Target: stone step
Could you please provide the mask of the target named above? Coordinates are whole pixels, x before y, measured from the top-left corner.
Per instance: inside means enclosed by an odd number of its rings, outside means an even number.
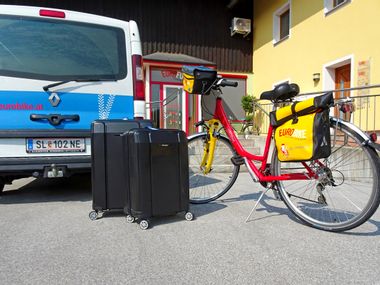
[[[248,145],[242,145],[245,150],[251,153],[256,155],[260,155],[261,153],[261,149],[262,148]],[[230,153],[230,152],[227,146],[218,146],[217,150],[219,155],[222,154],[226,154]]]

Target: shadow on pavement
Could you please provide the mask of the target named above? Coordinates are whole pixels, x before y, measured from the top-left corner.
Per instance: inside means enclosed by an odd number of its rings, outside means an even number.
[[[198,218],[202,216],[207,215],[212,213],[223,209],[227,207],[227,206],[222,204],[213,202],[214,203],[200,204],[190,204],[189,212],[191,212],[194,216],[194,222]],[[185,212],[180,212],[182,213],[178,213],[175,215],[158,217],[154,217],[150,219],[149,218],[150,223],[149,228],[152,228],[159,225],[185,221]]]
[[[200,204],[196,205],[190,204],[189,212],[191,212],[194,216],[194,220],[200,217],[223,209],[228,206],[218,203],[214,202],[215,203]],[[181,222],[185,220],[185,212],[181,212],[174,215],[152,217],[147,219],[149,222],[149,229],[153,228],[160,225]],[[126,217],[126,214],[122,211],[114,211],[107,211],[101,214],[103,215],[97,219],[119,217]],[[133,223],[138,226],[139,221]]]
[[[256,218],[254,212],[248,222],[252,222],[256,221],[270,218],[274,216],[286,215],[290,219],[295,222],[299,224],[307,226],[294,215],[282,202],[277,200],[270,196],[264,195],[258,206],[255,211],[258,212],[266,212],[270,215],[265,216],[261,216]],[[372,218],[366,222],[375,226],[374,230],[363,232],[363,225],[350,231],[339,233],[342,234],[358,236],[380,236],[380,221],[375,220]],[[234,198],[228,198],[224,199],[222,197],[220,200],[221,203],[230,203],[248,200],[252,200],[252,209],[259,198],[262,192],[262,191],[244,195]],[[268,203],[275,202],[280,203],[281,207],[277,207],[272,204]]]
[[[267,203],[273,201],[278,201],[271,196],[264,195],[263,199],[260,202],[256,210],[258,212],[265,211],[271,215],[262,217],[256,218],[254,216],[250,218],[248,222],[251,222],[264,219],[269,218],[273,216],[283,215],[287,215],[291,220],[300,224],[308,226],[301,221],[287,208],[286,208],[285,204],[279,201],[284,207],[276,207]],[[363,225],[360,226],[350,231],[344,232],[339,233],[342,234],[358,236],[376,236],[380,235],[380,221],[377,221],[372,218],[365,222],[371,224],[376,227],[373,231],[363,232]],[[261,194],[261,192],[259,193],[249,194],[238,197],[235,201],[240,200],[252,200],[252,208]],[[231,202],[234,202],[234,199],[231,199]]]
[[[373,231],[367,232],[360,232],[361,228],[363,225],[357,228],[347,232],[342,232],[341,234],[345,235],[360,236],[379,236],[380,234],[380,221],[376,221],[376,220],[371,219],[366,222],[367,223],[369,223],[376,227],[375,228]],[[354,232],[357,231],[359,232]]]
[[[283,202],[277,200],[271,196],[265,195],[260,202],[255,211],[260,212],[264,211],[271,214],[263,217],[255,218],[254,212],[248,222],[252,222],[256,220],[260,220],[272,217],[273,216],[286,215],[292,220],[296,222],[301,223],[285,206]],[[248,200],[252,200],[251,210],[262,193],[262,190],[254,193],[242,195],[238,197],[234,198],[221,199],[221,202],[228,203]],[[271,202],[280,203],[281,207],[274,206],[273,204],[268,204]],[[248,215],[250,213],[247,213],[247,217]]]
[[[190,210],[195,216],[195,218],[209,214],[223,209],[227,207],[226,205],[216,202],[210,202],[212,203],[200,204],[191,204],[190,206]]]
[[[270,196],[264,195],[258,206],[255,211],[260,212],[265,211],[270,215],[262,217],[257,218],[253,215],[248,222],[251,222],[264,219],[269,218],[273,216],[283,215],[287,215],[291,220],[300,224],[307,226],[301,221],[287,208],[286,208],[285,204],[277,200]],[[363,225],[360,226],[350,231],[339,233],[341,234],[357,236],[380,236],[380,221],[374,220],[373,217],[364,224],[368,223],[374,226],[374,230],[363,232]],[[246,200],[252,200],[252,208],[260,196],[261,192],[256,193],[242,195],[236,198],[224,199],[220,200],[226,203],[239,201]],[[272,201],[276,201],[282,203],[281,207],[277,207],[267,203]]]
[[[83,175],[78,175],[67,178],[45,179],[37,179],[30,182],[17,189],[11,190],[5,190],[0,198],[0,204],[15,204],[34,203],[47,202],[70,201],[89,201],[92,199],[91,194],[91,176],[88,174],[81,174]]]

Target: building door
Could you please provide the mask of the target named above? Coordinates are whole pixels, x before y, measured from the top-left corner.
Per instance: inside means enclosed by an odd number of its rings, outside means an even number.
[[[182,117],[183,119],[182,100],[184,94],[182,86],[170,85],[163,85],[163,109],[162,116],[163,116],[162,120],[163,124],[160,126],[164,128],[174,129],[178,129],[183,130]]]
[[[190,135],[191,135],[197,132],[197,127],[196,129],[195,124],[199,121],[198,114],[198,96],[196,95],[186,93],[187,97],[188,105],[187,103],[188,121],[188,125],[187,134]]]
[[[336,68],[335,71],[335,89],[338,90],[343,89],[350,88],[351,68],[350,64]],[[345,114],[336,107],[334,113],[335,116],[347,121],[351,120],[350,119],[350,113]],[[335,99],[343,98],[346,97],[350,96],[350,91],[338,91],[336,92],[335,93]]]

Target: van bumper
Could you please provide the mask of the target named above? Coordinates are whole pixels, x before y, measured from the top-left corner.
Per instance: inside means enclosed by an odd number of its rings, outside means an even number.
[[[2,180],[12,180],[12,177],[27,177],[31,176],[38,177],[67,177],[77,173],[91,172],[91,157],[89,141],[92,133],[88,130],[2,130],[0,133],[0,145],[2,150],[0,158],[0,185]],[[48,137],[69,138],[77,137],[86,139],[86,153],[71,155],[69,153],[54,155],[54,153],[46,155],[25,156],[25,138],[40,138],[44,138]]]
[[[0,158],[0,177],[14,176],[25,177],[31,176],[48,178],[59,177],[67,177],[77,173],[82,173],[91,172],[91,156],[75,156],[73,157],[67,156],[65,157],[50,157],[6,158]]]

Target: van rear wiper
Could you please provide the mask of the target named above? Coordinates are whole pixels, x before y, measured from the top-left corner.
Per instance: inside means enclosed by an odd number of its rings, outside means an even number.
[[[44,86],[43,85],[43,90],[46,92],[48,92],[50,88],[52,88],[61,85],[71,82],[93,82],[110,81],[118,81],[115,79],[77,79],[75,80],[70,80],[62,81],[54,83]]]

